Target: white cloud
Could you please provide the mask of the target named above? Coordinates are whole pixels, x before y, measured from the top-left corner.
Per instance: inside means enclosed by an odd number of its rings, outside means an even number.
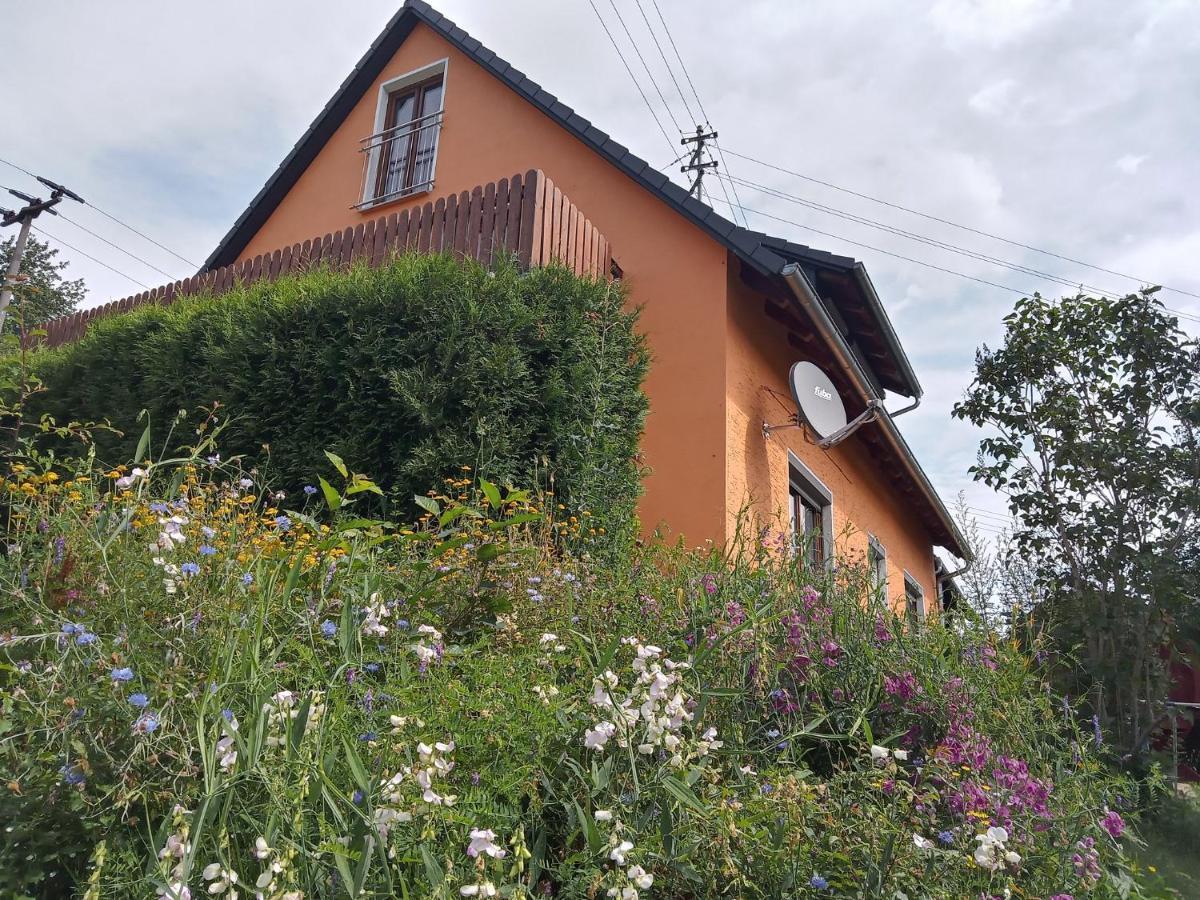
[[[1148,157],[1145,155],[1140,155],[1126,154],[1118,159],[1115,163],[1115,167],[1120,171],[1128,175],[1135,175]]]
[[[969,98],[968,107],[984,115],[1001,117],[1011,113],[1014,104],[1013,93],[1018,83],[1011,78],[1005,78],[983,87]]]
[[[1162,0],[1046,0],[867,0],[838,4],[658,0],[725,148],[1026,244],[1200,293],[1200,179],[1195,164],[1195,135],[1200,133],[1200,4]],[[398,0],[361,0],[332,9],[326,0],[221,0],[189,5],[136,0],[57,0],[13,5],[4,15],[5,34],[54,36],[50,41],[10,41],[0,59],[0,106],[6,113],[0,155],[52,177],[194,260],[205,258],[396,10]],[[743,203],[848,239],[843,241],[750,215],[750,226],[863,259],[928,393],[922,408],[899,421],[936,484],[949,495],[965,484],[980,433],[947,416],[969,379],[975,348],[1002,338],[1001,322],[1017,295],[857,246],[854,241],[1024,291],[1060,289],[1042,280],[739,188]],[[663,139],[587,4],[549,0],[431,0],[439,10],[643,157],[659,165],[679,151]],[[1123,291],[1136,283],[728,158],[734,174],[851,212],[1077,281]],[[170,271],[183,265],[85,208],[75,210],[79,221]],[[153,285],[159,276],[61,222],[46,225],[83,250]],[[82,258],[66,253],[98,302],[130,293],[132,285]],[[663,67],[630,0],[617,0],[656,74]],[[1153,134],[1153,164],[1138,163],[1131,179],[1114,160],[1144,144]],[[1200,313],[1200,300],[1163,292],[1169,306]],[[26,178],[0,165],[0,184],[33,188]],[[668,78],[659,80],[681,121],[688,119]],[[609,22],[634,66],[622,30]]]
[[[995,47],[1008,43],[1036,29],[1052,22],[1070,8],[1072,0],[938,0],[930,9],[930,20],[952,45],[960,46],[979,43]]]

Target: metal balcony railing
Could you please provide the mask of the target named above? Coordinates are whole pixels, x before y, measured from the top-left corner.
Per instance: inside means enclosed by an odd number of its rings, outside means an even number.
[[[438,143],[443,114],[441,110],[362,139],[363,169],[362,199],[354,208],[364,209],[417,193],[429,191],[433,188]]]

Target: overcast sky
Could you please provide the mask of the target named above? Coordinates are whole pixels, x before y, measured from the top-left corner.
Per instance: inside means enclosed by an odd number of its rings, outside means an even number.
[[[836,2],[657,0],[725,149],[1057,254],[1200,294],[1200,3],[1189,0],[969,0]],[[398,7],[388,0],[165,3],[146,0],[55,0],[5,6],[0,34],[0,157],[67,184],[93,203],[198,264],[205,259]],[[1018,295],[886,255],[884,250],[1016,289],[1061,294],[1059,285],[769,196],[743,185],[738,190],[751,227],[864,260],[927,392],[923,406],[899,422],[946,501],[965,488],[971,505],[1002,512],[1002,504],[966,476],[980,435],[948,414],[970,379],[975,348],[1000,336],[1002,318]],[[485,44],[652,163],[665,166],[679,151],[660,131],[586,0],[435,0],[436,7]],[[1127,291],[1139,283],[931,221],[729,156],[730,175],[888,225],[1107,290]],[[85,207],[65,208],[74,220],[177,278],[191,273],[185,263]],[[165,276],[63,221],[42,218],[47,231],[148,286],[165,282]],[[613,0],[656,77],[680,127],[693,125],[647,31],[635,0]],[[141,290],[136,284],[65,248],[71,274],[87,279],[90,305]],[[635,71],[646,80],[609,0],[594,0]],[[1165,291],[1166,305],[1200,316],[1200,299]],[[0,185],[31,190],[37,183],[0,164]],[[645,91],[669,135],[678,134],[652,87]],[[659,27],[652,0],[641,0],[651,22]]]

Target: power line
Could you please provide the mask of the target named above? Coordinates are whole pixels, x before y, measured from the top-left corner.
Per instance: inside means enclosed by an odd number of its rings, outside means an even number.
[[[704,119],[704,124],[711,128],[711,122],[704,107],[689,71],[667,24],[657,0],[652,0],[657,15],[680,67]],[[736,184],[732,184],[733,197],[736,207],[731,204],[731,211],[736,210],[740,213],[743,227],[747,225],[746,215],[741,203]],[[726,172],[730,171],[721,145],[714,139],[714,143],[721,166]],[[675,80],[673,69],[666,59],[656,37],[655,42],[658,46],[671,77]],[[690,117],[691,111],[681,89],[679,94]],[[729,194],[724,185],[722,185],[727,201]],[[640,11],[642,9],[641,0],[636,0]],[[647,27],[654,33],[647,20]],[[674,81],[678,90],[678,81]]]
[[[836,234],[828,232],[791,220],[744,206],[745,211],[759,216],[806,230],[820,235],[928,268],[959,277],[1022,296],[1029,296],[1030,292],[1023,291],[910,257],[890,251]]]
[[[662,60],[667,71],[679,95],[689,119],[695,123],[696,119],[691,109],[680,85],[652,26],[645,12],[641,0],[635,0],[635,2]]]
[[[60,213],[59,217],[100,241],[173,281],[178,280],[171,273],[167,272],[107,239],[77,222]]]
[[[1015,263],[972,250],[966,247],[961,247],[900,228],[896,228],[886,223],[877,221],[872,218],[855,215],[853,213],[820,203],[782,191],[777,188],[761,185],[756,182],[735,178],[731,175],[723,175],[715,172],[716,177],[723,180],[727,179],[772,197],[779,199],[834,216],[872,228],[876,228],[888,233],[897,235],[926,245],[974,259],[1027,275],[1040,278],[1072,288],[1087,289],[1094,293],[1116,300],[1121,299],[1121,294],[1110,290],[1083,283],[1071,281],[1067,278],[1036,269],[1032,269],[1028,266]],[[1164,305],[1164,310],[1184,319],[1200,322],[1200,317]],[[799,226],[821,234],[817,229],[806,226]],[[930,265],[919,260],[909,260],[924,265]],[[973,277],[957,272],[952,273],[964,277]],[[871,248],[868,244],[859,244],[859,246]],[[899,254],[889,253],[889,256],[899,256]],[[757,215],[768,215],[761,212]],[[856,245],[856,240],[850,243]],[[850,240],[843,237],[841,240]],[[1014,288],[1005,288],[1010,291]],[[1029,293],[1027,292],[1013,292],[1017,293]],[[887,253],[889,251],[877,251]]]
[[[1096,265],[1042,248],[946,219],[851,189],[730,150],[730,155],[774,170],[801,179],[898,210],[978,235],[1108,274],[1138,282],[1144,285],[1156,283],[1152,280]],[[1162,289],[1200,299],[1200,294],[1182,289],[1161,285]]]
[[[684,62],[660,8],[657,0],[652,0],[654,6],[665,33],[687,81],[706,124],[712,126],[709,118],[697,91],[688,69]]]
[[[608,0],[621,26],[628,38],[651,83],[663,104],[676,130],[682,133],[683,129],[681,129],[666,99],[643,56],[638,46],[626,24],[614,0]]]
[[[643,91],[640,83],[633,72],[593,0],[588,0],[600,23],[629,76],[634,83],[642,99],[664,138],[673,149],[675,145]]]
[[[189,260],[173,250],[93,204],[88,202],[88,206],[107,218],[175,257],[194,269],[201,269],[200,265]]]
[[[195,269],[202,268],[196,263],[192,262],[175,251],[126,223],[110,213],[100,208],[93,203],[85,201],[84,205],[88,206],[97,212],[124,228],[147,241],[151,243]],[[0,158],[0,162],[35,179],[39,177],[34,173],[6,159]],[[155,267],[146,262],[145,264],[151,267],[162,273],[162,270]],[[119,250],[123,248],[115,247]],[[98,236],[93,233],[93,236]]]
[[[1013,262],[998,258],[889,225],[885,223],[851,213],[776,189],[743,179],[736,179],[732,176],[717,174],[722,178],[728,178],[754,190],[818,211],[944,250],[986,262],[1024,274],[1047,279],[1069,287],[1087,288],[1094,292],[1116,299],[1120,294],[1089,285],[1083,284]]]
[[[143,283],[121,271],[107,264],[74,246],[47,232],[40,228],[33,226],[35,230],[47,238],[107,269],[112,272],[123,277],[144,289],[149,290],[149,286]]]

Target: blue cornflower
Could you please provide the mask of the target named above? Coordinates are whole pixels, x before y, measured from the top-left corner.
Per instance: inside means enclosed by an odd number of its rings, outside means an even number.
[[[93,643],[98,640],[97,635],[88,631],[82,631],[76,636],[75,643],[80,646],[85,646]]]
[[[291,520],[285,515],[280,515],[276,517],[275,522],[277,528],[282,531],[288,531],[292,526]]]
[[[212,539],[216,534],[216,530],[208,526],[202,526],[201,530],[203,535],[207,539]]]
[[[769,783],[764,782],[760,787],[761,794],[768,795],[773,791],[773,786]]]
[[[397,619],[395,623],[396,627],[400,629],[407,629],[411,626],[409,620],[405,619]]]
[[[197,563],[189,561],[190,562],[184,562],[180,567],[181,574],[192,576],[199,574],[200,568]]]
[[[128,667],[123,667],[119,668],[114,668],[111,672],[111,679],[115,682],[128,682],[134,678],[134,673],[132,669]]]
[[[306,485],[302,488],[305,494],[311,496],[316,494],[318,489],[312,485]]]
[[[369,673],[375,673],[379,671],[380,667],[379,663],[372,662],[364,665],[364,669]]]
[[[150,504],[150,511],[160,514],[165,514],[168,510],[167,504],[164,502],[155,502]]]
[[[60,770],[64,777],[64,781],[69,785],[79,785],[84,783],[85,777],[83,773],[77,766],[69,765],[63,765]]]
[[[246,586],[248,586],[252,584],[254,580],[254,576],[248,572],[243,574],[241,578],[241,583]]]
[[[941,831],[937,836],[940,842],[947,845],[953,844],[954,840],[954,835],[948,831]]]
[[[87,630],[83,626],[73,623],[67,622],[62,625],[61,629],[61,633],[65,635],[70,635]]]
[[[143,709],[149,705],[149,700],[146,694],[139,692],[130,695],[128,701],[130,704],[138,708]]]
[[[199,548],[199,554],[206,556],[212,556],[217,554],[217,549],[207,544],[202,544]]]
[[[372,742],[378,739],[378,734],[372,731],[369,731],[359,735],[359,740],[362,742]]]
[[[321,623],[320,629],[325,638],[333,638],[337,631],[337,625],[328,619]]]
[[[228,708],[224,708],[220,711],[223,717],[227,722],[232,722],[234,718],[234,712]]]
[[[151,712],[145,712],[138,718],[134,724],[134,732],[148,734],[152,733],[158,728],[159,722],[156,715]]]
[[[351,798],[353,803],[356,805],[360,805],[364,798],[364,793],[360,790],[356,789],[353,793]]]
[[[828,887],[828,882],[826,879],[819,875],[814,874],[809,883],[811,887],[817,890],[826,890]]]
[[[766,736],[769,738],[776,738],[780,736],[780,730],[773,728],[766,732]]]

